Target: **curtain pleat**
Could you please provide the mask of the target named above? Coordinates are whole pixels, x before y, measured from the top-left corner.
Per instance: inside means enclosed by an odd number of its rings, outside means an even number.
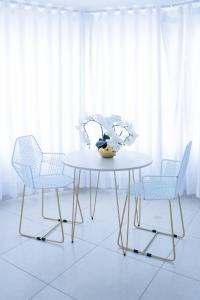
[[[22,135],[33,134],[36,138],[44,151],[72,152],[83,148],[78,131],[74,128],[85,114],[100,114],[104,115],[117,114],[132,123],[139,136],[130,149],[148,154],[153,157],[153,165],[143,171],[143,174],[158,173],[161,158],[181,159],[186,143],[191,139],[193,143],[186,184],[186,192],[200,197],[200,87],[199,83],[200,73],[200,8],[198,4],[166,8],[153,8],[109,11],[90,13],[67,11],[60,8],[53,8],[36,5],[9,3],[0,2],[0,179],[0,197],[16,196],[20,187],[19,181],[10,164],[15,138]],[[113,187],[113,177],[105,173],[101,179],[101,187]],[[119,177],[120,187],[127,187],[127,177],[123,172]],[[88,173],[83,171],[81,186],[88,186]],[[93,182],[97,179],[94,173]],[[97,132],[96,141],[100,137]]]

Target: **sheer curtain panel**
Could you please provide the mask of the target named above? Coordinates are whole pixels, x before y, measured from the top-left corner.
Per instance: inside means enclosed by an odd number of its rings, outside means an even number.
[[[108,114],[113,113],[122,115],[127,119],[132,121],[139,136],[132,149],[150,154],[153,158],[153,167],[154,172],[158,171],[160,159],[165,158],[180,159],[188,140],[193,140],[192,150],[186,184],[187,193],[200,195],[200,87],[199,83],[200,69],[200,3],[173,7],[107,11],[88,14],[85,23],[85,66],[84,88],[85,110],[90,113],[98,112]],[[152,170],[147,170],[148,174]]]
[[[0,185],[0,197],[8,195],[16,195],[19,190],[18,185],[18,180],[11,167],[10,161],[15,139],[19,136],[29,134],[33,134],[38,140],[45,151],[52,151],[59,152],[61,149],[66,152],[79,147],[79,140],[73,138],[74,128],[79,119],[80,95],[80,35],[81,21],[80,14],[76,12],[68,12],[64,10],[47,8],[41,6],[18,4],[10,2],[0,2],[0,101],[1,105],[0,110],[0,136],[1,140],[0,153],[0,172],[1,176]]]
[[[200,3],[167,8],[141,8],[103,11],[94,13],[69,11],[32,4],[17,4],[13,2],[3,1],[0,5],[0,134],[1,141],[0,152],[0,197],[18,195],[19,183],[10,164],[11,155],[15,138],[22,135],[33,134],[45,151],[68,152],[81,149],[79,134],[75,128],[80,118],[83,118],[85,113],[90,114],[96,113],[105,115],[118,114],[133,124],[139,136],[131,149],[151,155],[154,163],[145,173],[158,172],[161,158],[180,159],[187,142],[192,139],[193,143],[185,188],[187,193],[200,196],[200,83]],[[112,186],[112,178],[104,177],[100,186],[107,187]],[[120,176],[121,187],[126,186],[126,177]],[[87,185],[88,181],[85,175],[81,186]]]

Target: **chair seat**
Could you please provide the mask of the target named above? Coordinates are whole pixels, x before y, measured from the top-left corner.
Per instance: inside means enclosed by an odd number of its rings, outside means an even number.
[[[34,178],[34,185],[36,189],[47,188],[61,188],[73,183],[73,179],[68,176],[64,175],[43,175]]]
[[[170,182],[167,185],[161,181],[160,182],[156,181],[157,182],[150,182],[147,184],[145,184],[145,188],[144,190],[144,186],[142,183],[138,183],[134,184],[131,191],[131,195],[134,197],[139,197],[145,200],[164,200],[175,199],[175,187],[176,187],[174,183]]]

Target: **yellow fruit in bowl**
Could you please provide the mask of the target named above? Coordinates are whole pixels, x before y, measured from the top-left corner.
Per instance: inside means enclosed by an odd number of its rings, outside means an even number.
[[[116,151],[114,150],[112,146],[108,145],[107,146],[106,148],[101,148],[98,150],[101,156],[105,158],[111,158],[116,155]]]

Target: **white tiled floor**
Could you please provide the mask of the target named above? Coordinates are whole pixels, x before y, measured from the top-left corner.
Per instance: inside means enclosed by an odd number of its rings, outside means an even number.
[[[176,241],[177,257],[175,262],[167,263],[128,252],[125,258],[116,243],[118,224],[114,190],[101,190],[98,197],[95,217],[93,221],[89,218],[89,195],[87,190],[81,190],[80,199],[84,217],[84,224],[77,225],[74,245],[70,241],[71,224],[64,224],[65,234],[65,244],[51,244],[25,238],[19,236],[18,230],[20,203],[19,199],[0,201],[0,232],[1,236],[0,247],[0,299],[4,300],[9,299],[22,300],[26,299],[41,300],[68,300],[72,299],[79,300],[133,300],[137,299],[148,300],[191,300],[200,299],[200,261],[199,256],[200,250],[200,199],[185,196],[182,201],[186,227],[186,238]],[[51,226],[51,222],[41,220],[41,201],[37,195],[27,197],[25,209],[26,218],[23,223],[24,232],[43,232]],[[169,230],[168,208],[166,203],[157,202],[144,202],[142,212],[143,223],[151,227],[157,224],[158,228]],[[136,248],[143,247],[151,234],[139,231],[131,227],[129,243]],[[171,243],[165,236],[155,240],[155,244],[151,247],[151,251],[163,255],[169,255]],[[71,218],[71,191],[61,192],[63,217]],[[54,193],[47,193],[45,199],[45,214],[52,217],[57,215]],[[179,220],[179,216],[176,202],[173,207],[176,232],[179,233],[181,229]],[[120,191],[120,202],[122,207],[124,199],[124,192]],[[59,229],[52,235],[60,235]]]

